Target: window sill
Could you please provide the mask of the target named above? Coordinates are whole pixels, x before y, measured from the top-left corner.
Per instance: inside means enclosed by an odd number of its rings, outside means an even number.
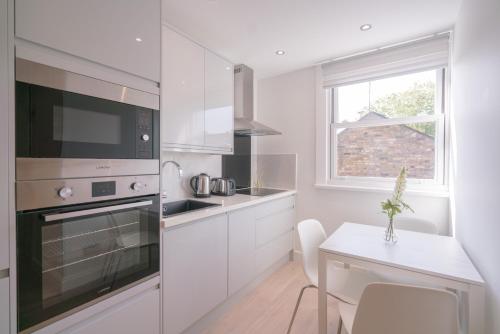
[[[315,184],[315,187],[319,189],[350,191],[368,192],[377,193],[391,193],[395,190],[393,188],[385,187],[362,185],[349,185],[327,184]],[[449,198],[449,192],[446,188],[432,189],[414,189],[408,188],[405,190],[405,194],[412,196],[434,197],[445,198]]]

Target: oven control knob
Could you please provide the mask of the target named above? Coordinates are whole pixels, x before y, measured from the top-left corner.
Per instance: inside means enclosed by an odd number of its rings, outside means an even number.
[[[148,134],[144,134],[142,135],[141,136],[141,140],[145,142],[148,142],[150,138]]]
[[[131,189],[135,191],[139,191],[143,189],[144,188],[144,184],[143,184],[139,182],[134,182],[133,184],[132,182]]]
[[[62,198],[62,199],[66,199],[73,195],[73,192],[71,188],[67,187],[63,187],[58,190],[58,196]]]

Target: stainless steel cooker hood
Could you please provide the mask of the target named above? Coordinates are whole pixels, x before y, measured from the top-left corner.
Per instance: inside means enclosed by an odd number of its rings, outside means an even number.
[[[252,136],[275,135],[281,134],[281,133],[254,120],[253,97],[253,70],[245,65],[236,65],[234,70],[235,76],[235,111],[234,134],[237,136]]]

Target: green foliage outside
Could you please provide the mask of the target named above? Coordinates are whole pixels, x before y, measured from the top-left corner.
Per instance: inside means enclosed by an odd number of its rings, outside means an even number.
[[[370,105],[370,111],[378,113],[390,118],[398,118],[416,116],[431,115],[434,113],[435,95],[435,84],[431,81],[420,83],[415,83],[413,87],[407,90],[400,92],[387,95],[376,100]],[[435,133],[435,123],[428,123],[412,124],[408,126],[418,131],[434,137]],[[366,110],[361,113],[365,114],[369,111]]]

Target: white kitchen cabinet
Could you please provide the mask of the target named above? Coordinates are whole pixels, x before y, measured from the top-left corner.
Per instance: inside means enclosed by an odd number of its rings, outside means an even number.
[[[262,204],[256,207],[255,235],[256,252],[255,250],[256,264],[256,274],[263,272],[289,253],[293,250],[293,231],[295,223],[295,197],[291,196]]]
[[[287,232],[272,241],[259,248],[256,249],[256,273],[259,274],[270,268],[270,267],[292,251],[293,247],[293,232]]]
[[[238,291],[255,278],[256,272],[256,260],[255,229],[256,223],[255,219],[256,207],[251,207],[228,213],[228,257],[229,255],[228,264],[229,268],[228,277],[228,294],[231,295]]]
[[[163,150],[188,151],[227,154],[233,153],[233,145],[234,113],[233,109],[234,83],[234,73],[232,64],[168,27],[162,26],[162,67],[161,86],[162,146]]]
[[[227,215],[223,214],[177,227],[163,232],[163,266],[162,271],[163,293],[163,312],[164,334],[179,334],[219,304],[224,301],[227,296],[227,267],[228,259],[227,254],[228,250],[227,245]]]
[[[162,141],[166,146],[193,147],[203,147],[205,140],[204,85],[204,49],[178,33],[166,27],[162,27],[162,77],[161,86],[162,112],[161,116],[162,122]]]
[[[0,278],[0,334],[5,334],[9,333],[9,317],[10,313],[9,292],[9,277]]]
[[[118,333],[123,334],[135,334],[139,333],[156,334],[161,334],[160,326],[161,322],[160,317],[160,292],[159,288],[153,288],[145,291],[117,305],[110,308],[99,314],[62,331],[61,333],[74,334]]]
[[[3,189],[0,195],[0,272],[9,267],[9,181],[9,162],[10,158],[9,147],[9,120],[9,85],[11,85],[9,71],[10,58],[8,52],[10,44],[8,42],[8,19],[7,0],[0,0],[0,45],[2,46],[0,49],[0,119],[4,120],[0,125],[0,155],[2,158],[0,162],[0,189]]]
[[[259,248],[271,242],[284,234],[293,230],[295,217],[294,202],[293,196],[288,198],[282,199],[263,204],[257,207],[256,218],[256,247]]]
[[[295,198],[293,196],[275,200],[229,213],[229,232],[228,236],[229,246],[228,291],[230,295],[238,291],[290,252],[293,248],[293,231],[295,220]]]
[[[209,51],[205,49],[205,146],[232,153],[233,149],[234,112],[233,108],[234,86],[234,70],[233,65],[229,62]]]
[[[119,70],[156,82],[160,80],[160,39],[161,19],[160,0],[137,0],[116,2],[112,0],[46,0],[42,1],[22,0],[15,0],[15,29],[16,37]]]

